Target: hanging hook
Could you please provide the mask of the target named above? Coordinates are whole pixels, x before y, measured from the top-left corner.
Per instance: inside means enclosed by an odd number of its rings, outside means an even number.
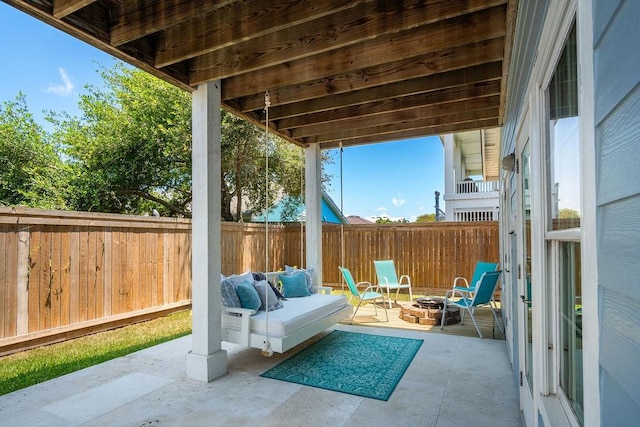
[[[265,111],[267,111],[271,104],[270,99],[269,90],[265,91]]]

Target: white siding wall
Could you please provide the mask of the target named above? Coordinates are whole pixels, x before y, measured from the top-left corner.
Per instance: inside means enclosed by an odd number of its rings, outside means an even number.
[[[640,1],[595,0],[593,4],[594,24],[594,71],[597,175],[598,277],[600,301],[600,341],[601,415],[602,425],[637,425],[640,412],[640,311],[640,75]]]

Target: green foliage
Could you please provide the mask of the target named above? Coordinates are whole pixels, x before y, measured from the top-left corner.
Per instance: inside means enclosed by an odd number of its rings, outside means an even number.
[[[266,204],[271,207],[279,197],[286,195],[285,211],[293,209],[290,200],[299,200],[302,191],[301,180],[301,172],[304,165],[304,159],[300,148],[273,135],[269,135],[269,142],[265,144],[265,132],[249,122],[223,111],[222,116],[222,193],[223,219],[231,221],[241,218],[242,210],[263,211]],[[267,178],[266,180],[267,152],[268,154],[268,169],[269,201],[266,200]],[[231,205],[236,202],[234,213]]]
[[[0,396],[11,392],[91,366],[149,347],[184,336],[191,333],[191,311],[184,311],[164,317],[110,331],[102,332],[84,337],[26,351],[2,357],[0,365]]]
[[[558,214],[558,218],[561,219],[565,219],[580,218],[580,214],[577,210],[566,208],[560,208]]]
[[[436,218],[435,213],[429,213],[431,214],[427,214],[421,215],[417,217],[415,222],[436,222]]]
[[[112,69],[100,71],[105,85],[104,89],[88,87],[88,93],[81,95],[79,104],[83,114],[82,118],[64,116],[51,118],[58,128],[54,136],[62,143],[73,168],[71,183],[73,190],[69,205],[74,210],[140,214],[156,209],[162,214],[190,216],[189,207],[191,200],[191,103],[189,94],[142,71],[129,68],[118,62]]]
[[[399,220],[391,220],[390,218],[386,217],[377,217],[375,221],[375,223],[382,224],[402,223],[409,223],[408,219],[403,218],[397,219]]]
[[[41,127],[36,124],[26,105],[26,97],[21,92],[14,101],[8,101],[0,104],[0,205],[10,206],[21,205],[32,207],[52,209],[65,209],[65,194],[67,175],[67,169],[57,153],[55,146],[48,141],[48,136]]]

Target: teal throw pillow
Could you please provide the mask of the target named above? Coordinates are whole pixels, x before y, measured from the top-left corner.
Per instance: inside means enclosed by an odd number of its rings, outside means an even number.
[[[298,273],[304,273],[306,281],[306,284],[310,294],[313,294],[317,292],[316,286],[313,279],[314,279],[315,269],[312,268],[308,269],[300,269],[286,265],[285,266],[285,275],[288,276]]]
[[[283,293],[286,298],[305,297],[310,295],[307,285],[305,275],[304,273],[297,273],[289,276],[283,275],[279,278],[282,282]]]
[[[240,282],[236,287],[236,292],[240,301],[242,308],[252,309],[258,311],[262,303],[257,291],[251,283],[247,282]]]

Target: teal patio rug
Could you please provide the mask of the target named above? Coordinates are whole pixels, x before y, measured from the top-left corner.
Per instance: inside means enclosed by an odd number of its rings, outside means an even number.
[[[261,376],[360,396],[387,401],[422,344],[423,340],[357,333],[334,330],[330,334],[265,372]]]

